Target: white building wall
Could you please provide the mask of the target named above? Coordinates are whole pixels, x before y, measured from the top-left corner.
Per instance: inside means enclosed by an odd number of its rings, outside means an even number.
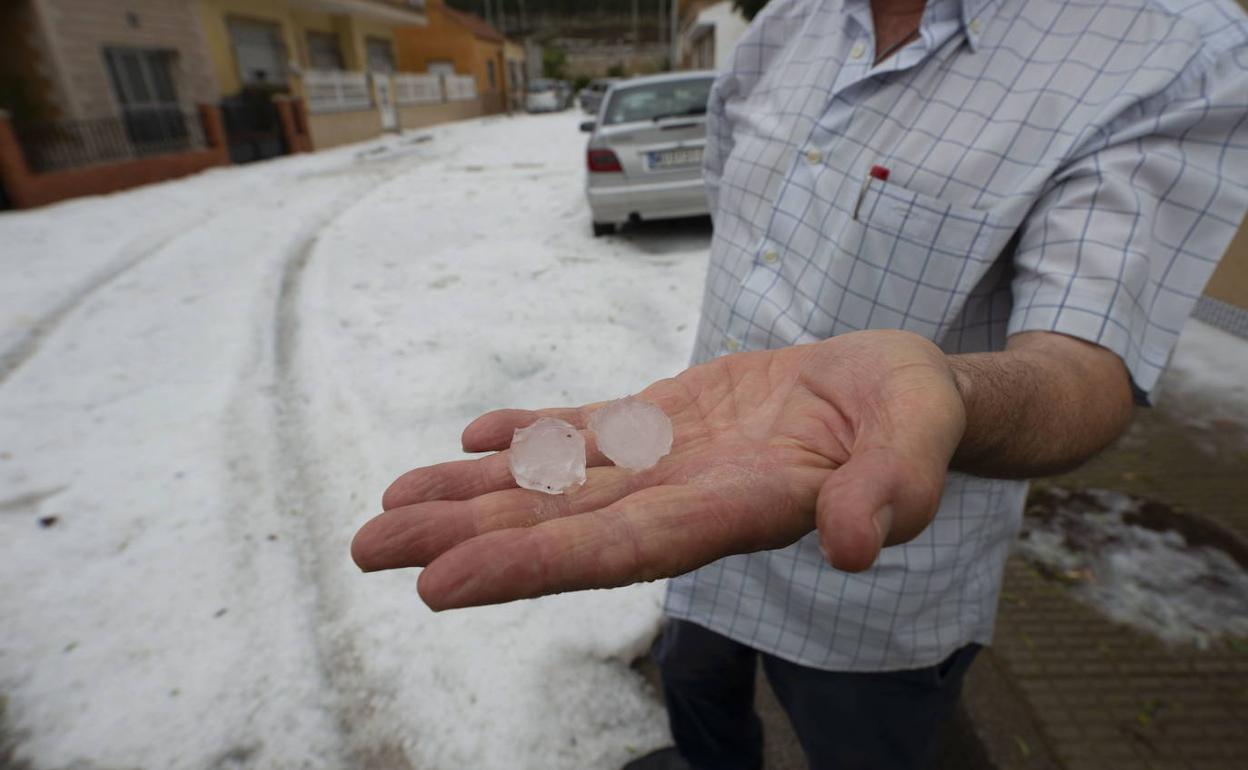
[[[723,0],[701,11],[697,18],[697,24],[714,25],[714,69],[721,69],[727,66],[731,60],[732,53],[737,43],[744,34],[748,26],[747,20],[733,9],[732,4],[729,0]]]

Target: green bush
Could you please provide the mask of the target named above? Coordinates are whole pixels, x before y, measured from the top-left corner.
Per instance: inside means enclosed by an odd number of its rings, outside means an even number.
[[[558,79],[564,79],[567,56],[563,49],[555,47],[544,47],[542,54],[543,75],[547,78]]]

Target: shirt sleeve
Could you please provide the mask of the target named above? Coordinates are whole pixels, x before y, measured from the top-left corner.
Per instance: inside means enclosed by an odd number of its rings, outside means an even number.
[[[1119,116],[1077,156],[1060,169],[1023,224],[1014,256],[1013,303],[1007,332],[1042,330],[1059,332],[1099,344],[1123,358],[1139,396],[1147,397],[1165,366],[1183,324],[1248,210],[1248,47],[1242,44],[1187,68],[1161,93],[1139,102]]]
[[[707,133],[703,161],[703,171],[709,209],[714,219],[718,206],[720,181],[722,177],[725,160],[732,151],[732,130],[725,113],[726,98],[724,92],[726,81],[732,76],[726,72],[716,77],[711,89],[708,101],[706,117],[706,127]]]

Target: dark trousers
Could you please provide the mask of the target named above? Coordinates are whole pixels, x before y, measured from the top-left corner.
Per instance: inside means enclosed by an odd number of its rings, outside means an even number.
[[[670,724],[680,754],[697,770],[759,770],[762,766],[762,728],[754,707],[756,661],[761,657],[768,681],[788,715],[813,770],[927,770],[935,764],[939,732],[953,714],[965,673],[979,648],[977,644],[964,647],[939,664],[924,669],[879,673],[831,672],[798,665],[758,651],[698,625],[670,618],[654,652],[661,672]]]

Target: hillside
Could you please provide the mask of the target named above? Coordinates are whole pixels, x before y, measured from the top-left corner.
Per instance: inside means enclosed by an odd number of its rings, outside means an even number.
[[[509,36],[536,35],[543,38],[576,38],[602,40],[632,40],[632,7],[636,1],[639,42],[658,42],[667,38],[667,21],[671,0],[447,0],[447,4],[492,20],[495,26]]]

